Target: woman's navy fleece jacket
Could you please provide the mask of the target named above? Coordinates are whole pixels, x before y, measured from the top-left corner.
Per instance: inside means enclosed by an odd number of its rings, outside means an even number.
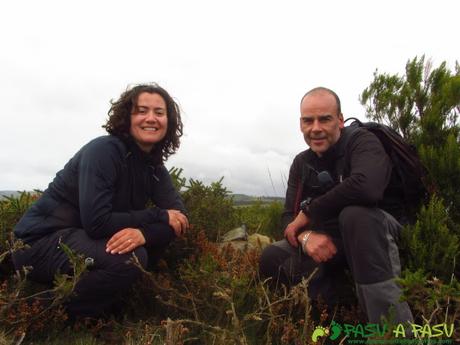
[[[176,209],[185,213],[185,208],[181,199],[174,187],[168,172],[163,163],[155,164],[151,156],[141,151],[134,142],[125,142],[115,136],[109,135],[96,138],[81,148],[57,175],[42,195],[24,215],[14,229],[15,236],[27,243],[31,243],[48,234],[66,228],[82,228],[94,239],[109,238],[117,232],[128,227],[138,228],[143,232],[147,246],[159,244],[160,239],[156,238],[155,228],[159,226],[169,226],[167,209]],[[154,202],[152,206],[146,208],[148,201]]]

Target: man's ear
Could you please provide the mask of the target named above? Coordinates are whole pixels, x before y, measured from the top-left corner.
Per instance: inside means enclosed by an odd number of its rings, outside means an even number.
[[[338,115],[340,123],[339,124],[339,128],[342,128],[340,129],[344,128],[344,118],[342,113],[341,113]]]

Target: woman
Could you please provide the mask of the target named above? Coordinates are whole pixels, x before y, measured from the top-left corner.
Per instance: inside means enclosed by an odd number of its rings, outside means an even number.
[[[129,289],[141,275],[141,270],[128,260],[135,254],[143,267],[168,245],[177,236],[181,236],[189,226],[184,206],[163,163],[172,154],[178,149],[182,128],[179,107],[164,89],[155,84],[146,84],[133,87],[124,92],[117,101],[112,102],[107,123],[103,126],[110,135],[96,138],[81,148],[57,175],[40,198],[24,215],[14,229],[14,235],[31,247],[12,254],[16,270],[26,266],[34,267],[27,277],[38,282],[52,284],[56,272],[72,274],[71,264],[59,244],[64,243],[75,252],[84,255],[88,268],[77,284],[74,295],[66,305],[68,313],[72,316],[98,316],[109,310],[117,300],[117,296]],[[149,202],[155,206],[148,207]]]

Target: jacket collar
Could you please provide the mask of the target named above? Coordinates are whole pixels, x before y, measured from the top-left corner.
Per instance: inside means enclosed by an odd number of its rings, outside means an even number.
[[[119,138],[122,140],[126,147],[129,155],[131,155],[137,160],[141,161],[147,165],[156,166],[162,164],[161,155],[155,149],[148,153],[147,153],[140,149],[140,148],[132,137],[128,135],[128,137]]]

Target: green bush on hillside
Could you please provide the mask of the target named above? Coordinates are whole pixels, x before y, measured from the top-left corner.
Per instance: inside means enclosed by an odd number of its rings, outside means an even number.
[[[189,179],[188,183],[185,187],[185,191],[182,192],[182,197],[186,206],[190,221],[194,228],[198,230],[204,230],[208,238],[213,241],[219,241],[222,235],[229,230],[238,225],[238,222],[232,200],[230,197],[230,192],[223,186],[222,182],[223,178],[212,183],[208,186],[202,182],[194,179]]]
[[[283,204],[279,202],[275,201],[268,204],[262,202],[259,200],[250,205],[237,207],[237,218],[240,224],[247,224],[248,232],[251,233],[257,233],[269,236],[277,240],[281,239],[283,235],[283,229],[281,229],[281,215],[283,211]]]
[[[451,276],[455,270],[455,259],[459,251],[459,240],[457,235],[449,230],[449,220],[448,211],[439,198],[433,197],[427,206],[422,206],[416,224],[405,227],[402,233],[402,241],[405,248],[402,249],[403,257],[406,268],[414,272],[420,270],[431,274],[445,281],[449,281]]]

